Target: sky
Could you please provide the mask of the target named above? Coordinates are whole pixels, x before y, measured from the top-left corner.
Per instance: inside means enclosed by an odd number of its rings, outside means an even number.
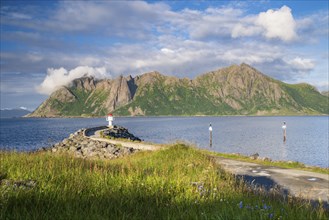
[[[328,1],[278,1],[260,0],[238,1],[74,1],[1,1],[0,13],[1,31],[0,75],[1,85],[1,109],[23,107],[33,110],[41,104],[50,94],[61,86],[67,85],[74,79],[86,75],[98,78],[115,78],[120,75],[138,75],[155,70],[167,75],[192,78],[204,73],[235,64],[247,63],[269,76],[288,83],[298,83],[305,82],[314,86],[320,91],[328,90],[328,36],[329,30]]]

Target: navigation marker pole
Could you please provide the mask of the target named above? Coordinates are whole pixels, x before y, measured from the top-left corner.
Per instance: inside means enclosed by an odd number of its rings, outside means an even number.
[[[209,131],[209,139],[210,137],[209,142],[209,146],[212,147],[212,127],[210,122]]]
[[[284,121],[282,126],[283,132],[283,141],[286,142],[286,131],[287,125],[286,127],[286,122]]]

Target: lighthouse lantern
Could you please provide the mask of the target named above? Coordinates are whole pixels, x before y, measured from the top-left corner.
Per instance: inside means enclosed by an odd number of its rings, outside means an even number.
[[[108,114],[106,118],[106,119],[108,122],[108,127],[111,128],[113,127],[113,121],[114,119],[112,114]]]

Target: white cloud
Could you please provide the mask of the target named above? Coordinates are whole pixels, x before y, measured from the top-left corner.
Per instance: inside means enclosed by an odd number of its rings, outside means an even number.
[[[316,81],[313,83],[312,81],[312,84],[316,86],[319,90],[320,91],[329,91],[329,82],[327,81]]]
[[[310,59],[305,59],[298,57],[297,57],[287,62],[295,69],[301,71],[308,71],[312,70],[315,66],[314,62]]]
[[[31,19],[33,18],[29,15],[24,14],[20,13],[15,13],[15,12],[10,15],[10,16],[15,19],[15,18],[18,19]]]
[[[260,13],[256,21],[256,24],[264,28],[264,30],[263,35],[267,38],[278,38],[284,41],[291,41],[295,39],[296,39],[297,35],[296,34],[296,23],[291,13],[291,9],[290,8],[286,6],[282,6],[281,8],[277,10],[273,10],[271,9],[265,12]]]
[[[107,36],[114,36],[126,38],[141,39],[145,39],[151,37],[150,31],[165,20],[163,18],[169,10],[169,5],[160,2],[150,3],[142,1],[121,2],[119,1],[100,1],[96,2],[88,1],[60,1],[58,8],[54,11],[54,15],[46,22],[40,25],[45,28],[55,29],[59,31],[72,32],[82,32],[87,34],[94,33],[98,34],[100,33]]]
[[[260,33],[261,33],[261,28],[253,25],[244,25],[240,23],[236,25],[232,30],[231,36],[234,38],[240,37],[243,36],[251,36],[256,35]]]
[[[280,60],[284,57],[284,53],[280,47],[257,42],[251,43],[241,42],[234,45],[228,44],[224,44],[214,41],[206,42],[195,40],[189,40],[179,39],[172,36],[160,36],[157,42],[146,44],[122,45],[110,48],[105,56],[107,60],[106,67],[111,70],[113,75],[124,74],[137,74],[155,70],[159,71],[165,74],[175,75],[181,77],[188,77],[193,78],[198,74],[216,69],[233,64],[247,63],[251,65],[260,66],[262,63],[271,64]],[[272,75],[273,69],[263,68],[264,73]],[[279,73],[272,76],[280,79]],[[287,65],[283,60],[280,65]],[[154,45],[162,45],[159,49]],[[295,77],[292,73],[291,77]]]
[[[39,62],[43,60],[43,57],[39,55],[36,53],[30,53],[26,55],[25,59],[26,59],[33,63]]]
[[[175,51],[168,48],[163,48],[162,47],[161,52],[167,55],[171,55],[175,53]]]
[[[47,75],[41,84],[37,87],[37,91],[42,94],[50,94],[60,87],[68,85],[75,79],[86,76],[92,76],[96,78],[103,78],[107,76],[106,69],[105,67],[97,68],[95,68],[87,66],[80,66],[69,71],[64,68],[55,69],[51,68],[50,67],[47,71]]]
[[[234,26],[230,35],[234,38],[248,36],[254,36],[261,35],[268,39],[279,39],[285,42],[289,42],[297,39],[297,33],[296,35],[297,27],[296,22],[291,12],[290,8],[286,6],[282,6],[281,8],[276,10],[270,9],[265,12],[261,12],[256,16],[251,16],[241,17],[238,23]]]
[[[188,35],[193,39],[201,39],[221,37],[226,36],[230,36],[232,29],[236,23],[239,19],[243,12],[239,9],[228,7],[224,7],[220,8],[208,8],[204,11],[186,9],[168,18],[168,21],[181,30],[186,30]]]

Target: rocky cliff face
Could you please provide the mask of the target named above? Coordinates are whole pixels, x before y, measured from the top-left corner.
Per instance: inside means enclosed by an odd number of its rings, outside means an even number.
[[[329,91],[325,91],[321,92],[322,95],[327,96],[329,97]]]
[[[121,77],[114,80],[103,80],[97,81],[93,78],[89,77],[84,77],[73,81],[68,87],[62,87],[56,91],[32,113],[28,116],[33,117],[45,117],[78,116],[101,116],[113,111],[131,101],[132,97],[128,84],[127,78]]]
[[[113,112],[118,115],[227,115],[306,114],[329,114],[328,99],[311,86],[306,84],[290,85],[268,77],[247,64],[231,66],[204,74],[192,80],[186,78],[182,79],[163,75],[158,72],[150,72],[134,78],[121,76],[113,80],[102,80],[98,81],[92,78],[82,78],[74,80],[70,86],[60,88],[55,92],[29,116],[33,117],[80,116],[103,116],[109,112]]]

